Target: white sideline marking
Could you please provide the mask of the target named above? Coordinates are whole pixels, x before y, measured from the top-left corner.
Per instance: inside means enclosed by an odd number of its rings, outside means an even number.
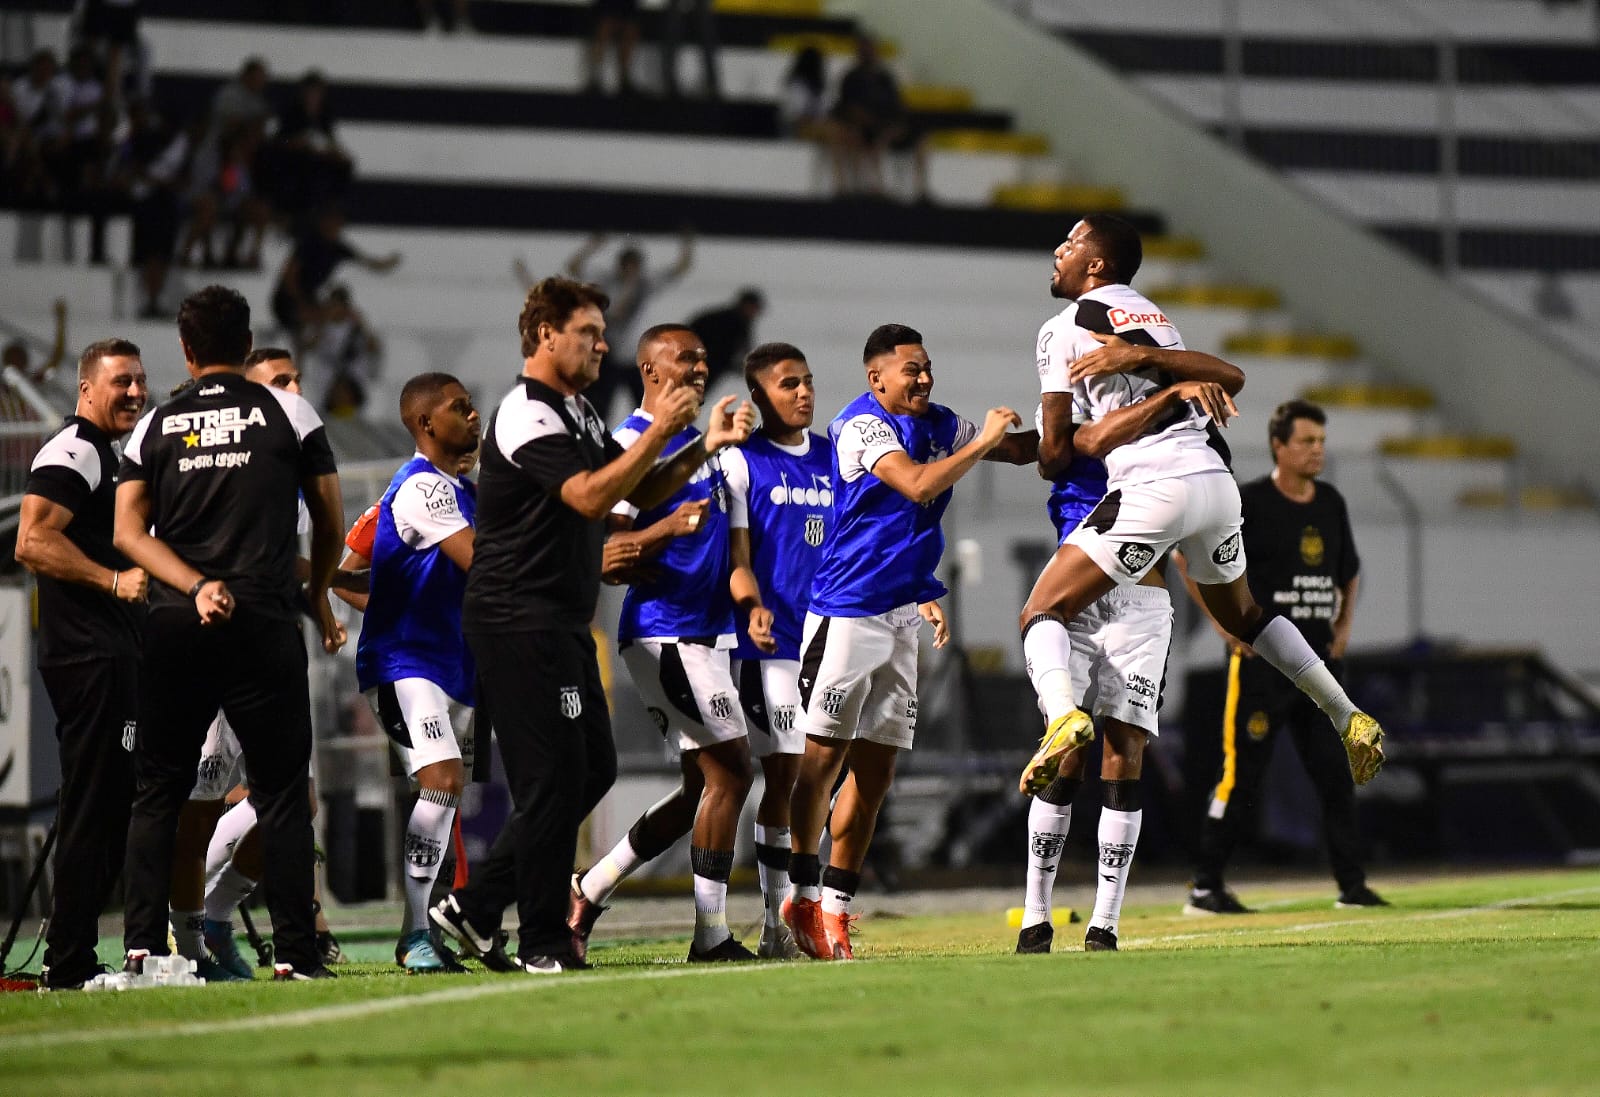
[[[1221,923],[1217,931],[1165,935],[1129,941],[1130,947],[1135,948],[1151,945],[1250,934],[1284,934],[1375,923],[1355,917],[1272,927],[1257,927],[1241,926],[1234,920],[1237,916],[1217,915],[1216,919]],[[1477,906],[1415,913],[1382,919],[1382,924],[1447,919],[1567,898],[1600,893],[1600,885],[1502,900]]]
[[[744,974],[781,969],[784,965],[764,964],[743,966],[679,968],[665,971],[636,971],[613,974],[512,978],[419,994],[398,995],[287,1012],[215,1021],[186,1022],[164,1027],[132,1027],[116,1029],[24,1033],[0,1039],[0,1052],[40,1047],[133,1040],[157,1040],[274,1028],[302,1027],[323,1022],[356,1019],[407,1008],[414,1003],[437,1004],[462,1002],[481,998],[566,987],[610,985],[615,983],[699,976]],[[135,995],[149,991],[107,992],[107,994]],[[205,988],[193,988],[193,992],[203,993]]]

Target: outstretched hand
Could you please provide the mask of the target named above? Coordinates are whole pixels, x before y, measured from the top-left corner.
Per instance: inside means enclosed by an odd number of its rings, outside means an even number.
[[[740,401],[737,408],[732,407],[738,397],[730,395],[722,398],[711,411],[705,441],[707,452],[713,452],[726,446],[740,444],[748,439],[756,424],[755,412],[749,401]]]
[[[1193,401],[1220,426],[1226,426],[1229,419],[1240,414],[1232,398],[1219,383],[1207,381],[1186,381],[1173,386],[1178,398],[1187,401]]]
[[[662,390],[656,401],[655,420],[670,438],[695,421],[700,411],[700,398],[698,392],[692,387],[670,381]]]
[[[940,603],[936,600],[920,604],[918,610],[923,619],[933,626],[934,630],[933,645],[935,649],[942,649],[949,640],[949,629],[947,619]]]

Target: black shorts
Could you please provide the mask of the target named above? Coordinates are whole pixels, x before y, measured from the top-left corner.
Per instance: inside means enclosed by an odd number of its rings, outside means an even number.
[[[115,44],[132,45],[136,41],[139,3],[120,5],[108,3],[104,0],[86,0],[82,26],[82,38],[93,41],[102,40]]]

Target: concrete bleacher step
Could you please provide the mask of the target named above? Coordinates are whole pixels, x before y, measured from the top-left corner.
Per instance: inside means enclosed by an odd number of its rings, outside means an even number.
[[[1593,495],[1582,489],[1545,484],[1526,485],[1516,492],[1497,486],[1468,488],[1459,495],[1457,501],[1461,507],[1470,510],[1487,510],[1491,511],[1513,509],[1543,513],[1568,513],[1573,514],[1592,513],[1600,507]]]
[[[1454,508],[1464,494],[1475,489],[1488,489],[1509,492],[1514,490],[1516,446],[1514,440],[1506,436],[1435,433],[1392,437],[1378,443],[1383,465],[1421,510]]]
[[[1143,291],[1150,300],[1161,306],[1220,307],[1266,311],[1280,310],[1283,306],[1281,298],[1277,291],[1269,287],[1213,282],[1178,283],[1160,283],[1145,286]]]
[[[1353,338],[1347,336],[1289,331],[1277,332],[1249,331],[1230,335],[1224,345],[1228,353],[1238,355],[1249,354],[1261,356],[1308,357],[1352,360],[1359,356],[1359,346]]]
[[[1125,194],[1120,187],[1041,181],[1004,183],[995,187],[990,198],[991,204],[999,208],[1061,213],[1071,211],[1101,210],[1108,211],[1121,210],[1125,204]]]

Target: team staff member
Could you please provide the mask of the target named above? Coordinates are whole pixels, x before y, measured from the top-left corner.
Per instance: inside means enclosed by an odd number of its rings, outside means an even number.
[[[553,276],[530,288],[518,322],[524,365],[515,387],[499,402],[484,432],[474,555],[465,595],[462,625],[480,670],[481,702],[490,708],[515,807],[488,856],[465,887],[452,892],[429,912],[438,927],[486,965],[541,974],[581,967],[568,923],[570,885],[580,824],[615,780],[616,754],[590,626],[600,583],[606,516],[623,498],[642,509],[657,505],[684,484],[714,452],[748,437],[754,418],[747,406],[733,412],[731,396],[717,404],[703,441],[658,464],[665,445],[699,414],[699,395],[684,385],[661,394],[653,424],[626,450],[607,434],[603,421],[581,394],[597,378],[605,352],[605,294],[591,285]],[[504,957],[499,927],[505,907],[515,900],[520,920],[517,960]]]
[[[44,986],[51,990],[77,988],[97,973],[98,918],[122,867],[133,782],[133,736],[137,715],[137,684],[147,575],[116,550],[112,542],[117,459],[110,444],[133,429],[148,397],[139,348],[124,339],[93,342],[80,356],[77,408],[36,455],[23,493],[15,558],[38,577],[38,664],[55,713],[61,773],[52,901],[44,963]]]
[[[1298,399],[1280,405],[1269,420],[1268,433],[1275,464],[1272,474],[1242,486],[1243,538],[1252,592],[1259,605],[1274,607],[1296,626],[1318,656],[1336,667],[1348,644],[1361,567],[1343,497],[1332,485],[1316,480],[1324,468],[1325,414],[1317,405]],[[1256,656],[1249,646],[1223,632],[1231,650],[1223,724],[1223,762],[1201,830],[1200,859],[1185,914],[1247,913],[1224,883],[1225,868],[1264,775],[1279,731],[1286,728],[1321,800],[1325,835],[1342,908],[1387,905],[1367,884],[1362,866],[1353,779],[1341,744],[1309,700]]]
[[[117,494],[116,545],[157,579],[146,633],[133,813],[129,829],[125,940],[130,970],[140,970],[144,956],[166,954],[167,898],[178,812],[190,792],[207,727],[220,706],[243,749],[266,855],[265,876],[281,978],[332,977],[316,953],[313,916],[313,850],[307,777],[311,746],[307,658],[297,619],[302,603],[311,607],[328,652],[337,651],[343,636],[327,600],[343,529],[338,476],[322,423],[308,403],[292,393],[247,381],[242,367],[251,346],[249,307],[241,295],[213,285],[189,296],[179,309],[178,328],[186,364],[198,385],[141,420],[126,446]],[[296,576],[298,499],[303,495],[312,520],[310,577],[304,603]]]

